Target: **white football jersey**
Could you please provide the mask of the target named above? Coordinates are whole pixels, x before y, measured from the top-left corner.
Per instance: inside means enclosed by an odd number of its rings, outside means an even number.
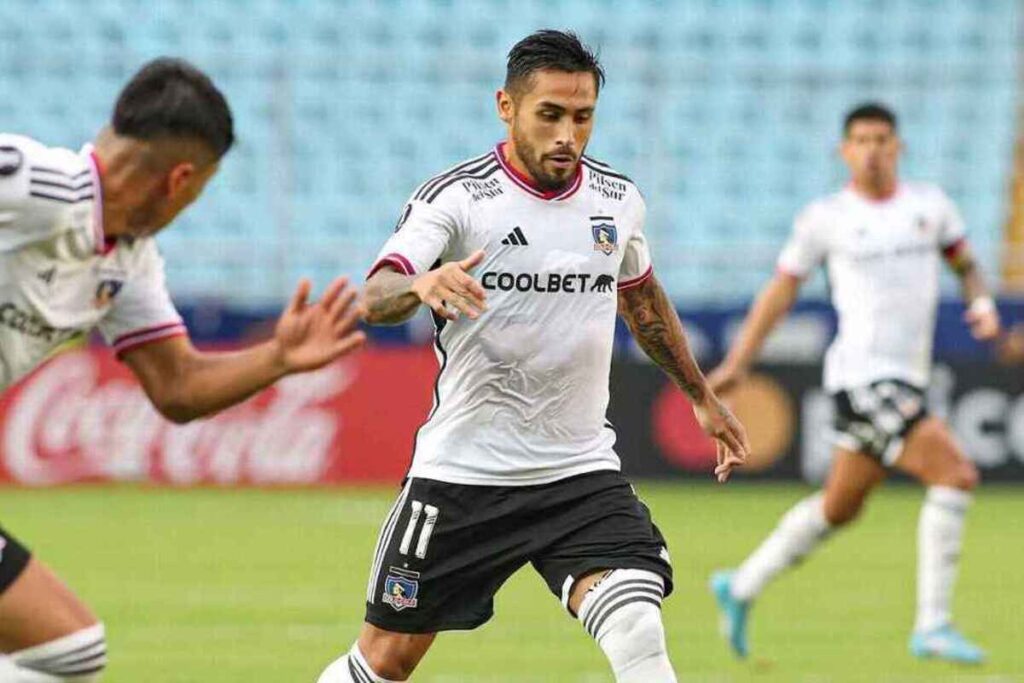
[[[633,182],[604,164],[584,156],[576,176],[561,193],[543,193],[507,164],[501,144],[492,151],[457,166],[421,185],[404,208],[394,235],[388,240],[370,274],[387,265],[407,275],[423,273],[442,263],[463,259],[481,248],[487,257],[471,274],[486,289],[488,310],[476,321],[463,317],[453,322],[436,318],[435,350],[440,363],[432,412],[417,434],[410,476],[463,484],[496,485],[536,485],[592,471],[619,469],[614,430],[606,418],[618,290],[638,285],[652,275],[652,265],[644,234],[645,204]]]
[[[811,203],[796,218],[792,236],[779,257],[778,269],[803,279],[818,265],[825,263],[832,302],[838,314],[838,332],[826,355],[824,385],[828,392],[860,387],[882,379],[899,379],[922,388],[928,384],[943,254],[959,248],[964,238],[964,224],[953,202],[936,186],[923,183],[901,183],[892,197],[883,201],[873,201],[848,188]]]
[[[119,353],[140,344],[186,333],[185,328],[166,291],[163,262],[153,238],[109,242],[103,238],[101,177],[99,165],[88,146],[78,153],[66,149],[50,148],[26,137],[0,134],[0,388],[5,388],[39,364],[58,346],[97,327]]]

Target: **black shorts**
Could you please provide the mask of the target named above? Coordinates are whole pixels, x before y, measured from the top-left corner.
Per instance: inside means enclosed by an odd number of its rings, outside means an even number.
[[[569,593],[575,579],[594,570],[624,568],[651,570],[665,579],[667,596],[672,590],[672,572],[664,539],[652,520],[649,511],[619,472],[606,471],[582,475],[539,486],[486,486],[460,485],[425,479],[408,479],[384,525],[377,545],[367,589],[366,621],[380,628],[394,632],[418,633],[477,628],[493,616],[493,596],[510,576],[528,562],[541,574],[551,591],[567,606]]]
[[[900,456],[906,436],[914,426],[928,415],[924,390],[899,380],[882,380],[865,387],[842,391],[834,395],[835,407],[835,444],[843,448],[865,453],[879,460],[883,465],[891,467]]]
[[[0,526],[0,593],[4,592],[20,575],[27,565],[31,555],[30,551]]]

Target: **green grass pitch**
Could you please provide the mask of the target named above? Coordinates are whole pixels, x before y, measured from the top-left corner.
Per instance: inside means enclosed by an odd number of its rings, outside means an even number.
[[[107,622],[111,659],[106,682],[312,683],[324,665],[351,645],[360,625],[369,559],[380,523],[397,489],[286,491],[149,490],[133,487],[91,487],[48,491],[2,490],[0,500],[4,525],[22,538],[89,602]],[[781,513],[809,489],[793,485],[707,485],[646,485],[639,487],[670,543],[678,587],[664,609],[671,655],[682,680],[714,682],[969,681],[1024,681],[1024,490],[993,485],[982,490],[971,512],[955,610],[962,629],[990,650],[991,662],[978,670],[913,660],[905,649],[914,603],[916,521],[922,494],[916,487],[887,486],[874,498],[863,520],[831,541],[816,557],[772,586],[753,612],[751,661],[735,662],[717,637],[715,609],[705,583],[711,569],[735,564],[772,528]],[[442,635],[413,679],[431,683],[611,682],[601,653],[528,568],[513,578],[498,595],[495,619],[477,632]]]

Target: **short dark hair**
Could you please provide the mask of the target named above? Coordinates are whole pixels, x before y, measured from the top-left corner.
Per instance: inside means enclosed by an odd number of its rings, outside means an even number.
[[[227,101],[207,75],[186,61],[174,58],[162,57],[147,63],[131,79],[120,94],[114,108],[112,124],[116,134],[145,140],[153,140],[168,137],[194,138],[207,145],[218,159],[224,155],[234,143],[233,120]]]
[[[843,130],[844,136],[848,136],[852,126],[855,122],[864,120],[881,121],[889,124],[894,131],[897,129],[897,116],[891,109],[886,106],[876,102],[869,102],[860,105],[849,112],[844,119]]]
[[[527,80],[538,70],[550,69],[572,73],[589,72],[594,76],[596,90],[599,92],[605,81],[605,73],[596,53],[581,41],[574,32],[547,29],[537,31],[517,42],[508,53],[505,89],[512,92],[522,87]]]

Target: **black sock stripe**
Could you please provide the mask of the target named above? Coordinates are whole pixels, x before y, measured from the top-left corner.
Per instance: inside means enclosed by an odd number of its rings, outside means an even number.
[[[663,595],[664,589],[662,585],[656,581],[645,579],[631,579],[608,587],[607,592],[603,595],[597,596],[596,601],[592,606],[588,608],[587,613],[591,614],[600,609],[600,606],[616,595],[620,595],[626,589],[634,588],[640,590],[654,589],[659,595]]]
[[[104,652],[102,655],[85,659],[79,662],[64,664],[54,667],[48,667],[48,672],[58,675],[74,675],[96,670],[105,666],[107,662],[106,655]]]
[[[493,152],[490,152],[457,165],[449,170],[434,177],[425,182],[417,192],[413,199],[421,199],[427,194],[441,181],[455,174],[469,169],[470,167],[481,163],[487,161],[488,157],[493,158]]]
[[[595,624],[593,632],[590,634],[597,640],[601,628],[609,616],[619,609],[628,605],[640,602],[644,602],[652,604],[660,609],[661,605],[661,601],[646,595],[633,595],[610,607],[599,621]]]
[[[70,667],[78,667],[87,663],[93,663],[97,660],[105,660],[107,655],[106,648],[99,651],[64,661],[48,663],[46,666],[55,671],[61,671]]]
[[[607,593],[598,597],[595,603],[588,608],[583,624],[586,630],[590,631],[590,626],[606,604],[624,594],[636,591],[643,592],[650,592],[660,598],[663,593],[662,587],[656,582],[648,580],[636,579],[618,584],[609,588]]]
[[[34,664],[46,664],[58,661],[74,655],[80,655],[98,646],[102,646],[105,652],[105,638],[101,637],[93,642],[66,652],[51,655],[36,659],[30,660]]]
[[[585,628],[592,636],[596,637],[597,631],[597,624],[604,621],[608,614],[618,606],[617,600],[633,597],[648,597],[653,600],[656,600],[659,605],[662,599],[662,595],[648,588],[641,589],[637,588],[629,591],[620,591],[606,601],[597,609],[589,614],[586,623],[584,624]]]
[[[487,178],[497,172],[501,167],[495,162],[486,162],[488,163],[472,171],[463,172],[446,179],[435,187],[430,194],[423,200],[427,203],[431,203],[446,189],[453,184],[463,180],[467,180],[471,179],[482,180]]]
[[[350,672],[355,679],[360,683],[373,683],[372,679],[359,662],[350,654],[348,658]]]

